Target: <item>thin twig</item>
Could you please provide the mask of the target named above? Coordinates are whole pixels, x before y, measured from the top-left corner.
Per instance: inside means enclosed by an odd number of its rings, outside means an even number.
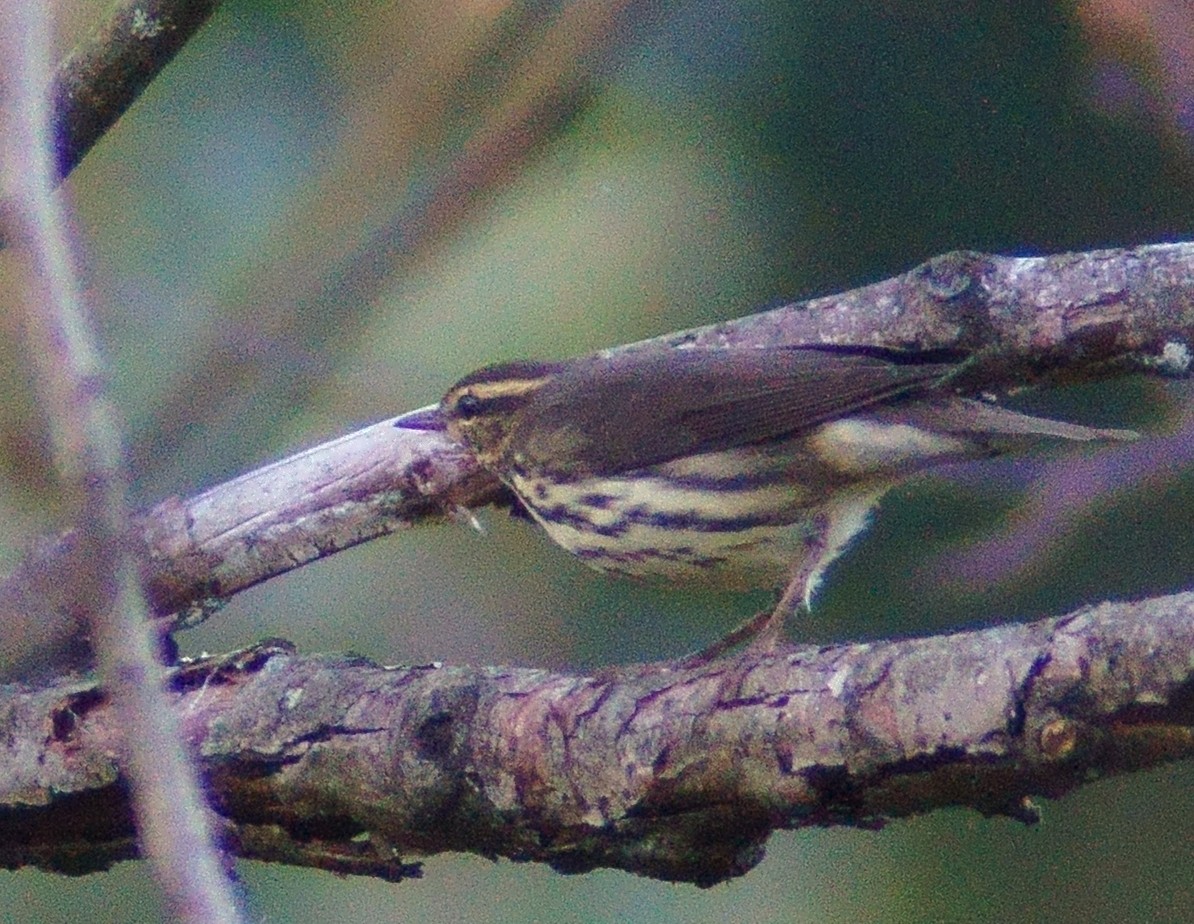
[[[84,612],[97,652],[103,687],[112,700],[120,740],[114,743],[125,753],[140,837],[172,914],[179,920],[198,922],[239,921],[230,885],[211,842],[206,811],[193,769],[182,749],[175,715],[163,707],[162,670],[157,663],[135,556],[129,542],[126,479],[116,418],[102,388],[102,369],[75,280],[60,207],[52,193],[55,177],[51,159],[50,110],[44,96],[49,76],[47,18],[44,5],[11,0],[3,8],[2,36],[5,70],[2,139],[6,201],[10,204],[11,238],[26,248],[35,281],[24,307],[31,360],[61,485],[76,513],[80,597],[72,602],[76,612]]]

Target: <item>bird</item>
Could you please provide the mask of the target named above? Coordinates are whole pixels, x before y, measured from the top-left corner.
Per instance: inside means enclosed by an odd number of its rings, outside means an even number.
[[[553,541],[597,570],[740,588],[782,587],[778,602],[697,656],[705,662],[748,640],[752,651],[774,651],[788,615],[810,608],[826,569],[867,525],[883,494],[904,480],[931,467],[1021,450],[1043,439],[1087,441],[1136,439],[1134,430],[1095,428],[1026,414],[955,394],[950,387],[965,359],[940,353],[864,345],[799,344],[776,346],[707,346],[638,348],[559,361],[516,361],[486,366],[450,386],[432,415],[452,439],[469,447],[479,463],[503,482]],[[396,426],[427,427],[426,417],[397,418]]]

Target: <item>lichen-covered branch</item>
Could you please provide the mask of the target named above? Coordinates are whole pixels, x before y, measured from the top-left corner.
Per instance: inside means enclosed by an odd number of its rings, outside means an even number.
[[[98,141],[110,130],[150,83],[212,15],[221,0],[119,0],[88,37],[65,57],[46,84],[38,84],[49,97],[52,156],[52,183],[63,181]],[[9,245],[13,232],[5,219],[13,204],[0,202],[0,249]]]
[[[666,665],[619,668],[589,677],[526,669],[426,666],[391,668],[339,657],[301,657],[281,645],[181,667],[173,679],[173,705],[223,821],[228,845],[243,856],[392,879],[418,874],[411,857],[453,850],[538,861],[572,873],[604,866],[706,885],[742,874],[758,863],[771,830],[825,824],[871,825],[953,804],[1032,821],[1034,795],[1057,797],[1094,778],[1194,756],[1194,594],[1126,604],[1104,604],[1049,621],[918,640],[786,650],[775,657],[728,659],[694,670]],[[0,687],[7,736],[0,753],[0,863],[80,872],[102,867],[133,852],[118,735],[107,699],[88,682],[63,682],[40,689]]]
[[[59,180],[66,177],[219,6],[219,0],[124,0],[113,7],[88,39],[72,51],[57,68],[51,92],[55,138],[55,161]]]

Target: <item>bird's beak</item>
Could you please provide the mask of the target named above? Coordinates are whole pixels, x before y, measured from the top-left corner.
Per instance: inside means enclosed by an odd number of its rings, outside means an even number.
[[[399,416],[393,420],[393,425],[398,428],[427,431],[445,431],[446,424],[439,405],[435,404],[409,412]]]

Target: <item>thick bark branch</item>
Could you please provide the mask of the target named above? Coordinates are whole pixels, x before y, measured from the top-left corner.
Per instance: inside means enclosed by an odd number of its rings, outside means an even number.
[[[1034,795],[1057,797],[1086,781],[1194,754],[1194,594],[1128,604],[1102,604],[1059,619],[926,639],[789,651],[763,659],[725,660],[695,671],[660,665],[621,668],[586,677],[515,668],[381,667],[348,658],[298,656],[284,646],[264,647],[178,669],[172,702],[226,827],[226,841],[239,855],[393,879],[418,874],[402,857],[456,850],[544,862],[569,873],[604,867],[708,885],[743,873],[759,862],[772,829],[831,824],[870,825],[952,804],[1032,821]],[[133,854],[119,737],[107,699],[88,682],[63,682],[41,689],[2,687],[0,702],[10,732],[0,752],[0,862],[81,873]]]

